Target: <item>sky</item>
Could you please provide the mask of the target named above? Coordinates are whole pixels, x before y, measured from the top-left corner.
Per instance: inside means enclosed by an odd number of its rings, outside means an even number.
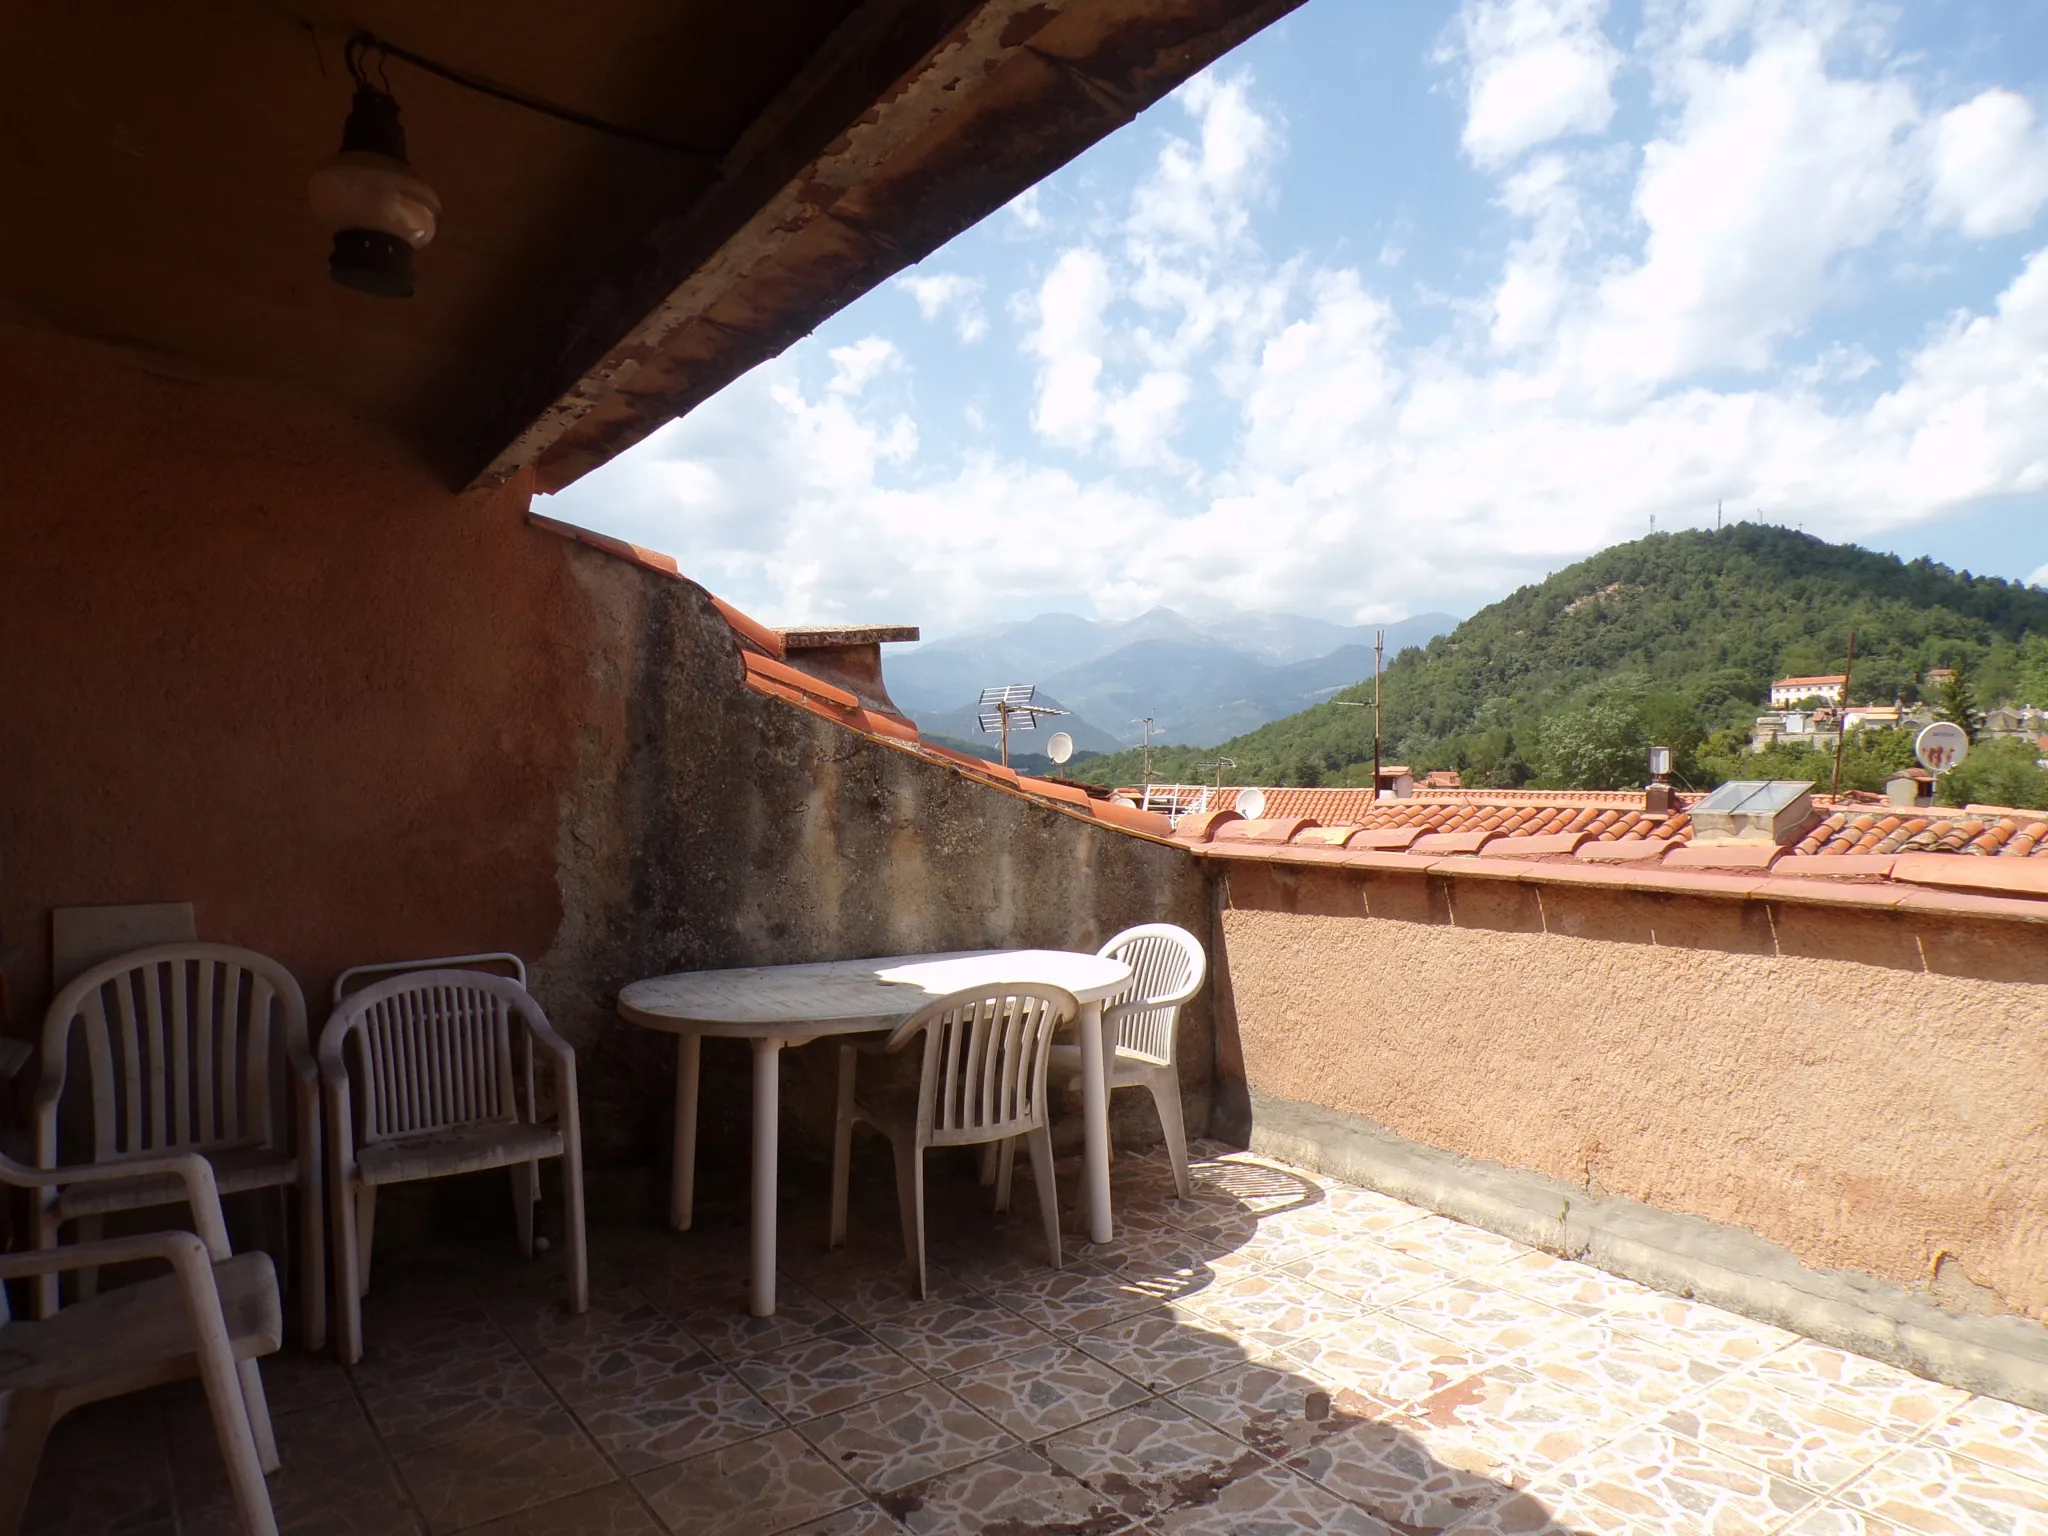
[[[1161,603],[1195,615],[1261,609],[1359,623],[1439,610],[1462,616],[1601,547],[1651,532],[1744,518],[2048,586],[2048,0],[1400,0],[1310,0],[1103,143],[618,459],[542,504],[544,510],[673,553],[693,578],[767,622],[920,623],[927,639],[1052,610],[1121,619]]]

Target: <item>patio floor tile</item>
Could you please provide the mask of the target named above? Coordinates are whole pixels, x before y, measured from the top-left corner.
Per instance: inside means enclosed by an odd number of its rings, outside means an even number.
[[[1014,1447],[1016,1439],[943,1386],[927,1381],[916,1388],[801,1424],[798,1431],[846,1476],[871,1492],[882,1492],[927,1479]]]
[[[1349,1329],[1355,1331],[1365,1322],[1364,1310],[1293,1275],[1264,1270],[1226,1278],[1187,1299],[1186,1309],[1207,1318],[1224,1330],[1270,1349],[1279,1349]]]
[[[1362,1308],[1385,1308],[1448,1283],[1454,1278],[1453,1272],[1370,1240],[1353,1239],[1284,1265],[1285,1271]]]
[[[710,1355],[687,1331],[657,1314],[652,1322],[636,1320],[612,1329],[559,1340],[529,1357],[535,1369],[570,1405],[577,1406],[641,1392],[675,1378],[693,1375],[712,1363]]]
[[[1147,1395],[1146,1390],[1072,1345],[1054,1343],[947,1378],[944,1384],[1023,1441],[1040,1439],[1139,1401]]]
[[[1596,1451],[1547,1481],[1571,1494],[1573,1519],[1594,1517],[1599,1536],[1611,1531],[1652,1536],[1767,1536],[1819,1499],[1815,1491],[1713,1451],[1662,1428],[1642,1428]],[[1601,1511],[1612,1512],[1613,1520],[1597,1519]]]
[[[1157,1392],[1188,1384],[1246,1359],[1248,1352],[1266,1353],[1208,1317],[1177,1304],[1155,1308],[1075,1338],[1074,1343],[1088,1354]]]
[[[1171,1394],[1171,1401],[1276,1460],[1294,1457],[1364,1421],[1389,1416],[1392,1408],[1349,1392],[1334,1394],[1294,1371],[1266,1363],[1244,1363],[1215,1374]]]
[[[1507,1497],[1513,1490],[1502,1482],[1437,1459],[1412,1422],[1398,1416],[1354,1418],[1344,1430],[1302,1451],[1288,1463],[1322,1486],[1373,1514],[1393,1529],[1413,1536],[1445,1531]]]
[[[1875,1426],[1844,1410],[1833,1397],[1814,1399],[1778,1390],[1757,1376],[1743,1376],[1709,1390],[1661,1416],[1661,1425],[1711,1448],[1780,1476],[1823,1490],[1834,1488],[1861,1473],[1914,1437],[1918,1429],[1899,1420]]]
[[[1213,1500],[1174,1510],[1154,1521],[1154,1528],[1165,1536],[1299,1536],[1308,1531],[1324,1536],[1392,1536],[1386,1524],[1287,1467],[1271,1466],[1222,1487]]]
[[[1308,1377],[1333,1390],[1350,1390],[1372,1399],[1398,1405],[1422,1398],[1476,1374],[1490,1361],[1487,1353],[1470,1350],[1405,1322],[1382,1314],[1371,1316],[1360,1324],[1301,1344],[1284,1352]]]
[[[921,1385],[926,1379],[924,1372],[864,1331],[850,1327],[736,1361],[733,1372],[771,1407],[792,1421],[840,1412],[857,1404]]]
[[[623,1483],[612,1483],[504,1516],[474,1528],[479,1536],[663,1536],[663,1528],[634,1489]]]
[[[769,1536],[862,1503],[858,1489],[793,1430],[781,1430],[638,1476],[633,1482],[669,1530],[680,1536]]]
[[[1210,1501],[1226,1486],[1269,1465],[1256,1451],[1166,1400],[1154,1398],[1052,1437],[1040,1447],[1054,1465],[1085,1483],[1130,1518],[1145,1518],[1185,1505]]]
[[[728,1365],[711,1364],[579,1406],[578,1418],[601,1449],[627,1477],[781,1428],[785,1421],[748,1389]]]
[[[1087,1536],[1118,1531],[1127,1523],[1113,1505],[1078,1480],[1056,1469],[1035,1449],[1020,1447],[1001,1455],[882,1496],[877,1502],[915,1536],[954,1536],[990,1525],[994,1514],[1018,1532],[1045,1530]]]
[[[923,1303],[874,1322],[869,1329],[875,1337],[933,1376],[949,1375],[1054,1342],[1052,1335],[994,1301],[968,1292],[960,1298]]]
[[[1750,1375],[1759,1383],[1814,1400],[1823,1400],[1872,1421],[1903,1420],[1925,1429],[1934,1427],[1966,1404],[1970,1394],[1915,1376],[1882,1363],[1800,1339],[1762,1360]]]
[[[2048,1484],[2048,1416],[1994,1399],[1975,1397],[1935,1425],[1922,1442],[1939,1446],[1975,1462]]]
[[[397,1468],[435,1536],[457,1530],[612,1480],[615,1474],[575,1421],[561,1409],[553,1408],[526,1418],[483,1424],[442,1439],[430,1447],[396,1456]]]
[[[1922,1536],[2037,1536],[2048,1529],[2048,1485],[1964,1458],[1937,1446],[1919,1445],[1900,1450],[1831,1495],[1829,1501]]]

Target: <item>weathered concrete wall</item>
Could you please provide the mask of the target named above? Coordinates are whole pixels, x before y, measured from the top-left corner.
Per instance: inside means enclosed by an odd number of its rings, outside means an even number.
[[[561,837],[565,906],[563,928],[536,981],[581,1053],[588,1131],[598,1158],[649,1164],[666,1160],[671,1040],[622,1023],[612,1010],[617,987],[634,978],[676,970],[1015,945],[1092,950],[1125,925],[1162,919],[1207,932],[1205,878],[1185,850],[1135,837],[970,780],[947,768],[746,690],[734,638],[701,589],[577,546],[571,546],[598,638],[588,658],[603,706],[585,734],[582,771],[564,798]],[[714,1041],[706,1047],[705,1144],[736,1156],[744,1148],[746,1047]],[[829,1050],[788,1053],[785,1118],[797,1143],[821,1144],[829,1123]],[[1205,1125],[1212,1069],[1210,1017],[1200,1004],[1185,1011],[1180,1056],[1190,1127]],[[1156,1138],[1156,1122],[1141,1095],[1118,1095],[1119,1132],[1128,1139]]]
[[[2037,925],[1408,875],[1320,872],[1244,863],[1230,866],[1221,924],[1223,1070],[1265,1096],[1352,1113],[1415,1142],[1744,1229],[1777,1242],[1808,1265],[1861,1271],[1962,1310],[2002,1310],[2048,1320],[2048,933]]]

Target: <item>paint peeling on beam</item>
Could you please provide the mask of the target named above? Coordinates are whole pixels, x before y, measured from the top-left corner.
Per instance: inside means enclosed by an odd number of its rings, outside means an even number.
[[[769,154],[774,134],[801,116],[801,82],[742,140],[721,180],[688,216],[658,236],[667,251],[687,252],[706,224],[732,223],[734,232],[657,289],[644,316],[613,346],[569,360],[543,407],[529,407],[486,435],[470,484],[491,486],[532,465],[543,492],[562,488],[807,334],[831,314],[1035,184],[1253,33],[1294,8],[1296,0],[990,0],[979,6],[770,197],[736,217],[740,164]]]

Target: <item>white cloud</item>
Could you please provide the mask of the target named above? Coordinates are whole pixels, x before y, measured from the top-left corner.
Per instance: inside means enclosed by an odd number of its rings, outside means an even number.
[[[1480,167],[1502,166],[1532,147],[1563,136],[1604,132],[1616,111],[1611,85],[1622,58],[1602,29],[1606,0],[1466,0],[1458,18],[1459,51],[1467,61],[1467,115],[1462,142],[1467,153]]]
[[[881,336],[869,336],[853,344],[832,349],[829,356],[834,366],[834,374],[828,389],[836,395],[858,395],[877,375],[903,367],[903,356],[893,342]]]
[[[2048,198],[2048,131],[2037,129],[2034,108],[2025,98],[2009,90],[1991,89],[1941,115],[1932,126],[1932,190],[1929,209],[1936,219],[1956,223],[1965,234],[1980,238],[2012,234],[2030,226]]]
[[[1763,369],[1773,360],[1775,343],[1798,332],[1829,297],[1837,259],[1897,226],[1915,179],[1904,137],[1919,117],[1911,89],[1902,80],[1845,78],[1829,74],[1821,37],[1795,28],[1765,35],[1746,59],[1732,64],[1704,56],[1681,57],[1671,65],[1682,110],[1673,130],[1645,145],[1633,206],[1647,232],[1640,261],[1601,284],[1598,307],[1579,336],[1590,372],[1657,384],[1709,368]]]
[[[1103,368],[1102,350],[1106,330],[1105,313],[1113,295],[1108,265],[1098,251],[1082,248],[1064,252],[1043,282],[1036,297],[1037,324],[1028,341],[1039,362],[1037,407],[1032,418],[1035,430],[1052,445],[1083,451],[1092,445],[1103,426],[1101,393],[1097,384]]]
[[[2027,578],[2029,584],[2041,588],[2048,589],[2048,564],[2044,564]]]
[[[1178,245],[1217,248],[1243,237],[1249,225],[1253,195],[1280,139],[1273,122],[1250,104],[1248,77],[1223,78],[1207,70],[1180,87],[1175,96],[1197,121],[1199,137],[1194,143],[1172,137],[1163,148],[1153,171],[1134,193],[1127,229],[1141,250]]]
[[[925,320],[938,321],[950,313],[954,318],[956,331],[961,340],[970,344],[981,340],[987,333],[988,323],[980,302],[984,287],[982,279],[959,273],[932,273],[912,272],[896,278],[896,285],[911,295]]]
[[[1148,166],[1069,228],[1043,227],[1029,275],[979,288],[963,261],[900,280],[929,321],[957,325],[966,305],[1007,303],[1020,322],[1020,354],[977,359],[971,406],[911,371],[920,328],[829,350],[803,343],[573,491],[568,511],[685,557],[693,573],[772,620],[847,618],[919,621],[934,635],[1077,590],[1111,613],[1156,603],[1289,609],[1364,619],[1489,600],[1507,587],[1649,526],[1711,525],[1717,501],[1832,537],[1868,537],[1983,497],[2048,490],[2048,248],[2024,258],[1992,293],[1901,344],[1814,332],[1859,253],[2004,231],[2041,201],[2020,184],[2040,127],[1995,91],[1945,113],[1924,110],[1910,70],[1880,47],[1857,0],[1656,0],[1636,63],[1656,86],[1652,119],[1631,144],[1537,146],[1607,124],[1615,70],[1594,6],[1470,5],[1466,36],[1502,39],[1491,60],[1567,38],[1592,62],[1572,113],[1498,112],[1482,141],[1512,231],[1470,280],[1434,311],[1409,307],[1369,241],[1346,259],[1263,252],[1260,215],[1283,138],[1249,78],[1206,75],[1179,93]],[[961,413],[977,422],[964,448],[928,448]],[[938,398],[922,435],[900,402]]]

